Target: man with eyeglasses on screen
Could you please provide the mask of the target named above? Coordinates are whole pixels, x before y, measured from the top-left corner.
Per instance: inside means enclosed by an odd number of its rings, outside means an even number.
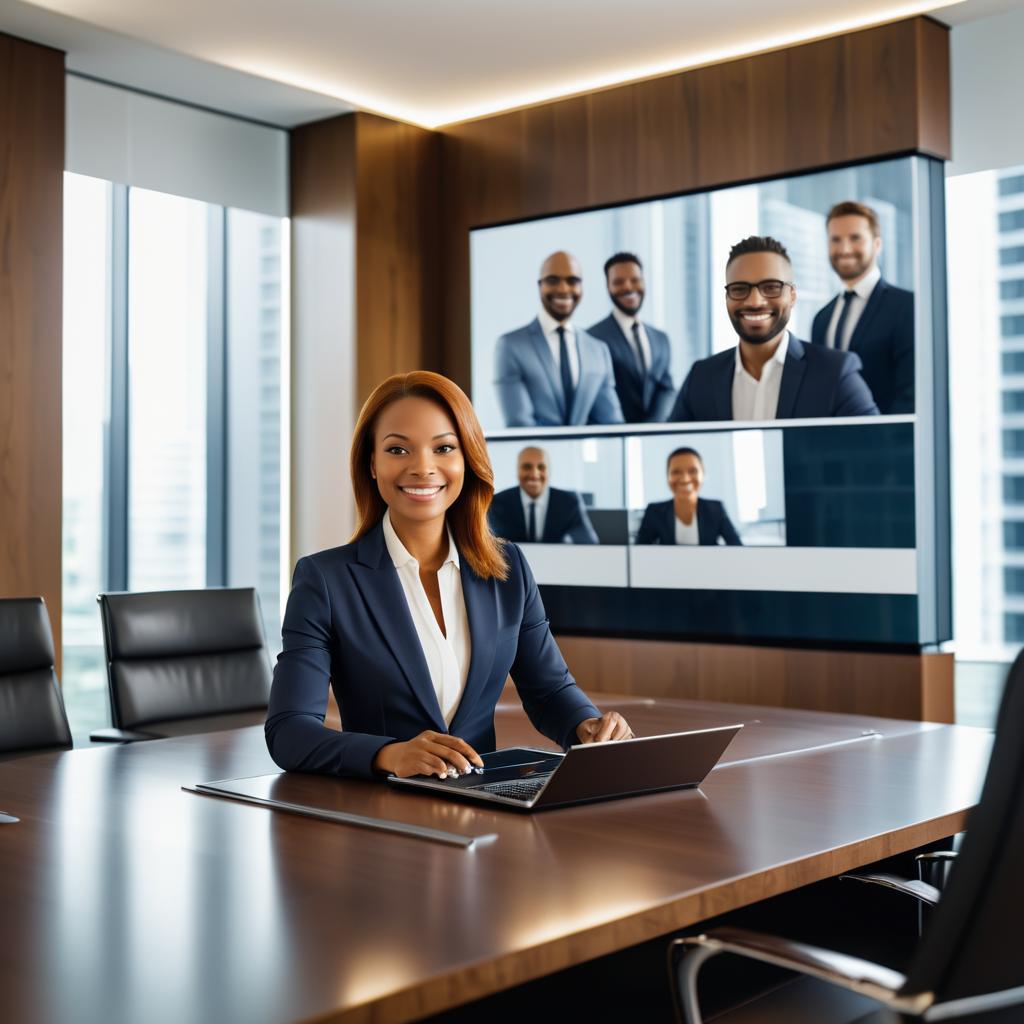
[[[752,420],[877,415],[878,409],[860,373],[861,361],[854,353],[805,344],[786,329],[797,297],[793,271],[786,248],[772,237],[751,236],[732,246],[726,266],[726,309],[738,338],[738,346],[694,363],[680,391],[670,421]]]
[[[541,310],[529,324],[499,337],[495,351],[495,384],[506,427],[525,427],[623,423],[623,414],[615,388],[611,357],[606,345],[571,323],[571,317],[582,297],[582,271],[578,260],[567,252],[552,253],[543,263],[538,284]]]

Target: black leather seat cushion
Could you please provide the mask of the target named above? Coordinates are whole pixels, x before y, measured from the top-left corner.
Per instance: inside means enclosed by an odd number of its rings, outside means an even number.
[[[44,602],[39,598],[0,599],[0,754],[26,753],[49,749],[66,749],[72,746],[72,740],[54,668],[54,652],[49,620]]]
[[[115,723],[120,729],[145,731],[155,723],[193,719],[266,708],[269,697],[271,670],[256,593],[252,588],[100,595]]]

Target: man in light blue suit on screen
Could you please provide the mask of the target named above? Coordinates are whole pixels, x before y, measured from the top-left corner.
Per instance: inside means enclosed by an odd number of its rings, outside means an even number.
[[[567,252],[556,252],[547,258],[541,268],[539,284],[541,311],[528,325],[500,336],[495,351],[496,389],[507,427],[552,426],[623,423],[623,414],[615,388],[612,361],[607,345],[571,324],[571,317],[582,297],[582,272],[579,262]]]

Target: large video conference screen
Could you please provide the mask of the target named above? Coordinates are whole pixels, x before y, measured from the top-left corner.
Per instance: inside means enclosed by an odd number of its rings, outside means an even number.
[[[935,314],[944,245],[935,161],[909,157],[474,230],[470,235],[473,401],[487,432],[497,483],[491,519],[495,532],[524,546],[556,630],[641,636],[902,645],[940,642],[949,630],[948,547],[934,504],[949,480],[936,480],[936,378],[945,325]]]

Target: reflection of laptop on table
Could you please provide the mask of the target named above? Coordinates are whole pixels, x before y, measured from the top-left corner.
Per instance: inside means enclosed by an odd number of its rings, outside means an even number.
[[[522,810],[536,810],[699,785],[710,772],[742,725],[738,724],[666,735],[572,746],[565,754],[532,748],[509,748],[482,755],[484,767],[469,775],[448,779],[423,776],[408,778],[387,777],[391,784],[428,790],[450,797],[493,803]]]

